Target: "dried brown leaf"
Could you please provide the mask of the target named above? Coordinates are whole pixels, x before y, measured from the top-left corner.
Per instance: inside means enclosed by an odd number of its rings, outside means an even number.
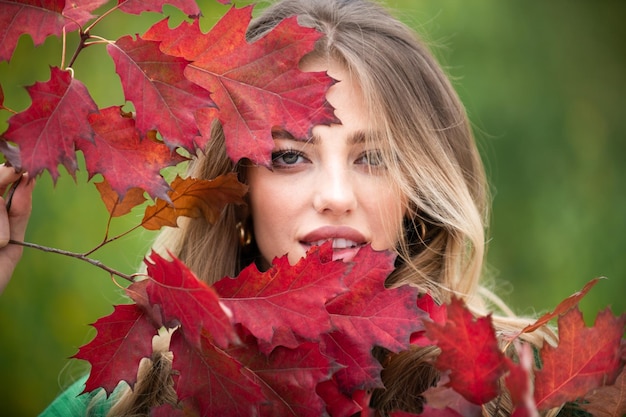
[[[108,182],[104,179],[103,181],[95,184],[107,209],[112,217],[117,217],[122,216],[130,212],[135,207],[141,204],[146,200],[143,189],[136,187],[130,188],[126,193],[122,199],[120,199],[119,194],[114,190],[112,188]]]
[[[172,202],[171,206],[165,201],[158,199],[154,205],[147,207],[142,223],[143,227],[149,230],[157,230],[164,226],[176,227],[178,217],[183,216],[193,218],[203,217],[210,223],[215,222],[224,206],[229,203],[244,204],[243,197],[247,191],[247,186],[238,181],[236,174],[232,173],[218,177],[213,180],[207,180],[192,178],[185,178],[177,177],[171,184],[172,189],[168,194]]]
[[[614,385],[607,385],[595,390],[584,399],[589,402],[581,406],[595,417],[621,417],[626,415],[626,372],[623,368]]]

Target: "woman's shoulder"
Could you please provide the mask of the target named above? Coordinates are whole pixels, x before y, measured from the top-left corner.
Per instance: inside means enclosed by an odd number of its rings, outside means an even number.
[[[593,417],[591,414],[581,409],[578,405],[570,403],[566,403],[556,416],[559,417]]]
[[[112,405],[110,400],[105,397],[103,390],[97,390],[90,393],[82,394],[84,390],[87,377],[86,375],[71,385],[52,402],[38,417],[105,417]]]

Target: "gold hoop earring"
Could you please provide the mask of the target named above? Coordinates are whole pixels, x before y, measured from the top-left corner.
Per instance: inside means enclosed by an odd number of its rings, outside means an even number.
[[[250,230],[246,227],[244,223],[240,221],[236,225],[237,233],[238,231],[239,241],[240,247],[244,248],[248,246],[252,243],[252,234]]]

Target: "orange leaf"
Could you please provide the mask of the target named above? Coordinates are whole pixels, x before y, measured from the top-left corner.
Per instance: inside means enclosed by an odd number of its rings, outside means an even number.
[[[527,326],[518,334],[528,333],[532,332],[544,325],[554,318],[565,313],[573,307],[577,305],[578,303],[591,289],[603,277],[598,277],[588,282],[583,289],[573,294],[561,302],[557,306],[553,312],[547,313],[541,317],[533,324]]]
[[[172,189],[168,194],[172,202],[171,206],[165,201],[157,199],[155,205],[147,207],[142,223],[143,227],[149,230],[157,230],[164,226],[177,227],[177,218],[181,216],[196,218],[204,217],[210,223],[215,222],[224,206],[229,203],[245,204],[243,197],[247,191],[247,186],[238,181],[235,173],[220,176],[212,180],[207,180],[192,178],[183,179],[177,176],[171,185]]]
[[[122,216],[130,212],[132,208],[133,208],[147,200],[144,196],[144,190],[137,187],[130,188],[121,200],[116,191],[112,189],[109,183],[105,179],[101,182],[95,184],[107,209],[112,217],[117,217]]]

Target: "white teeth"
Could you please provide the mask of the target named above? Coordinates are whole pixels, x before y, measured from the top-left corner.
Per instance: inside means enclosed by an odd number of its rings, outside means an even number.
[[[333,239],[333,243],[332,245],[333,249],[342,249],[351,247],[355,247],[357,246],[356,242],[349,240],[341,238],[337,239]]]
[[[342,238],[334,238],[336,239],[332,239],[332,248],[335,249],[342,249],[356,247],[358,246],[357,242]],[[314,246],[320,246],[328,240],[320,240],[315,242],[310,242]]]

